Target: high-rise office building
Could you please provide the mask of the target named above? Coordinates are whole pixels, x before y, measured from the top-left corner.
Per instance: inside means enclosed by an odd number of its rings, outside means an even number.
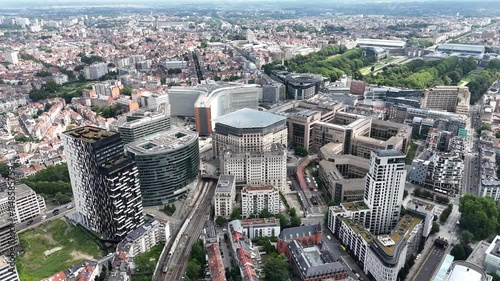
[[[144,114],[140,116],[135,115],[130,118],[127,116],[127,122],[119,126],[118,129],[125,145],[126,144],[132,142],[140,138],[156,133],[169,130],[171,126],[170,123],[170,117],[165,114],[161,112],[146,112],[150,114]]]
[[[246,186],[241,192],[241,201],[242,217],[247,218],[254,216],[258,216],[261,211],[266,210],[272,214],[278,214],[280,210],[280,197],[278,189],[271,186]]]
[[[5,281],[18,281],[20,280],[18,275],[16,265],[12,266],[9,262],[6,256],[0,256],[0,280]]]
[[[85,227],[101,234],[108,239],[118,240],[124,238],[127,234],[135,229],[144,222],[138,171],[135,162],[123,155],[123,144],[119,133],[110,132],[100,128],[87,126],[67,131],[63,134],[64,148],[68,166],[77,214],[78,221]]]
[[[30,219],[37,216],[44,214],[46,209],[45,202],[42,196],[36,193],[28,186],[24,184],[20,184],[15,187],[15,198],[13,214],[14,223],[17,224]],[[7,192],[0,192],[0,215],[9,211],[9,203],[8,196]]]
[[[198,134],[191,131],[177,129],[157,133],[143,137],[125,146],[125,154],[136,161],[139,172],[139,176],[143,200],[143,205],[148,206],[166,204],[185,195],[188,190],[188,186],[198,174],[200,161],[199,156],[199,151]]]
[[[235,176],[231,175],[220,175],[216,188],[214,197],[214,201],[215,217],[221,216],[227,218],[229,218],[231,214],[235,200],[235,196],[236,192],[235,183],[236,183]]]
[[[242,109],[235,112],[228,114],[217,119],[215,125],[215,129],[212,135],[214,156],[217,157],[228,148],[235,152],[256,152],[267,151],[271,149],[271,145],[275,143],[279,143],[286,147],[287,145],[287,135],[286,118],[282,116],[270,113],[249,109]]]
[[[8,253],[14,249],[19,243],[17,234],[12,232],[11,229],[14,228],[14,224],[8,212],[0,215],[0,254],[4,254]]]
[[[390,150],[379,150],[372,152],[370,160],[370,165],[367,177],[364,199],[365,203],[371,211],[368,227],[373,234],[389,233],[398,223],[400,218],[400,213],[403,196],[406,175],[405,162],[405,154],[398,150],[392,149]]]
[[[429,89],[425,91],[422,106],[423,108],[441,110],[443,111],[454,112],[461,114],[468,114],[470,106],[470,93],[468,87],[464,86],[436,86],[436,87]]]
[[[19,63],[18,56],[18,52],[16,51],[11,50],[7,50],[5,53],[5,57],[6,61],[14,65]]]

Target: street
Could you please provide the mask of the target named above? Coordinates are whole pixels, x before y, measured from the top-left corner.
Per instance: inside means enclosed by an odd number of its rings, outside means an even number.
[[[49,221],[62,217],[66,214],[73,211],[74,209],[73,202],[58,206],[57,206],[51,209],[47,209],[45,214],[46,218],[42,220],[43,214],[33,218],[30,220],[27,220],[21,223],[16,225],[16,232],[21,232],[35,227],[42,223],[42,222]],[[53,211],[56,210],[58,208],[59,212],[58,214],[54,214]],[[32,223],[28,225],[28,224],[31,220],[33,221]],[[69,209],[68,206],[72,206]]]

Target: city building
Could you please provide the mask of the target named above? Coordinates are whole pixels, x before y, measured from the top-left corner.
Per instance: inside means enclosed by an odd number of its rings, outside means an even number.
[[[424,98],[422,103],[422,107],[424,108],[444,111],[467,115],[469,111],[470,107],[470,93],[468,87],[464,86],[435,86],[435,87],[428,89],[424,92]]]
[[[114,98],[112,99],[116,99],[119,97],[121,84],[119,81],[115,80],[111,80],[109,81],[95,83],[92,87],[95,92],[98,96],[108,96]]]
[[[9,262],[7,257],[5,256],[0,256],[0,280],[5,281],[20,281],[16,266],[12,267],[12,266]]]
[[[125,145],[146,136],[156,133],[164,131],[170,130],[171,126],[170,121],[170,117],[162,112],[151,112],[147,111],[140,115],[135,115],[127,116],[127,120],[124,124],[117,126],[123,141]]]
[[[307,225],[295,227],[287,228],[283,229],[278,237],[278,240],[276,248],[278,253],[281,254],[289,255],[289,244],[294,240],[299,242],[306,247],[321,244],[322,238],[322,231],[321,224],[316,224],[314,225]]]
[[[210,273],[210,277],[212,281],[226,281],[225,270],[224,265],[221,254],[221,249],[220,249],[218,244],[216,243],[212,243],[207,247],[208,267]]]
[[[284,75],[283,82],[286,88],[286,97],[289,99],[302,100],[306,100],[310,98],[319,93],[319,92],[324,86],[324,78],[320,75],[304,73],[293,73]]]
[[[428,237],[432,228],[432,224],[434,220],[436,208],[435,204],[428,203],[417,199],[413,199],[408,201],[405,207],[408,212],[422,215],[425,218],[423,222],[423,229],[422,236]]]
[[[154,221],[145,223],[130,233],[119,243],[117,247],[117,251],[123,251],[127,253],[127,257],[132,258],[140,254],[148,252],[151,248],[160,243],[164,243],[167,244],[171,236],[169,223],[162,223],[158,221],[154,220]]]
[[[481,267],[465,261],[456,261],[452,263],[443,280],[448,281],[459,281],[463,280],[472,281],[487,281],[491,279]]]
[[[290,114],[287,117],[287,122],[289,142],[290,147],[304,147],[308,152],[311,148],[313,133],[312,134],[314,124],[321,120],[322,114],[320,111],[304,110],[299,112]]]
[[[369,171],[367,175],[366,187],[364,201],[371,211],[370,221],[368,227],[372,233],[376,234],[385,233],[389,233],[397,224],[400,218],[401,203],[403,198],[403,194],[406,177],[405,160],[405,154],[398,150],[393,149],[391,150],[380,150],[372,152],[370,163]]]
[[[97,80],[102,77],[108,73],[108,67],[106,63],[102,62],[100,63],[96,63],[91,65],[84,68],[84,74],[86,79],[89,80]]]
[[[15,225],[30,219],[38,216],[44,214],[46,210],[46,206],[43,197],[36,193],[28,186],[24,184],[19,185],[15,186],[15,199],[13,217]],[[9,212],[9,202],[7,192],[0,192],[0,214],[4,213]]]
[[[232,224],[237,225],[237,227],[242,229],[244,236],[250,239],[253,239],[261,237],[278,237],[280,234],[280,220],[274,217],[268,218],[256,218],[250,219],[234,220],[229,223]]]
[[[363,48],[372,47],[377,47],[391,49],[401,49],[405,48],[406,44],[406,42],[405,41],[397,40],[387,40],[379,39],[363,38],[360,38],[356,39],[356,46]]]
[[[188,65],[188,61],[182,60],[181,61],[177,60],[173,60],[171,61],[165,61],[165,68],[168,69],[182,69],[187,67]]]
[[[145,136],[125,145],[125,154],[137,163],[142,196],[143,206],[163,205],[178,199],[185,195],[188,190],[189,185],[194,181],[199,172],[200,161],[199,156],[198,134],[194,132],[181,129],[174,129],[172,130],[159,132],[154,134]]]
[[[411,168],[408,175],[408,180],[414,183],[431,189],[437,192],[449,195],[453,195],[460,191],[463,171],[464,167],[463,159],[459,153],[455,152],[438,152],[426,149],[415,159],[412,162]]]
[[[235,176],[238,185],[272,185],[282,192],[286,191],[288,187],[287,182],[287,152],[285,147],[278,143],[273,143],[269,150],[262,151],[240,152],[236,152],[230,148],[220,155],[220,161],[221,173]]]
[[[261,273],[263,269],[263,262],[258,247],[254,246],[251,240],[244,235],[243,229],[239,223],[232,223],[236,221],[230,221],[229,226],[230,240],[229,238],[230,246],[230,250],[236,265],[238,266],[243,279],[244,280],[261,280]]]
[[[245,109],[248,110],[258,110],[258,102],[262,97],[262,89],[259,85],[253,84],[215,84],[213,85],[208,85],[205,92],[200,95],[194,104],[196,124],[196,129],[199,134],[207,136],[213,132],[215,124],[222,117],[233,112]]]
[[[272,186],[245,186],[241,192],[241,214],[243,218],[257,217],[263,210],[267,210],[270,214],[278,214],[280,211],[280,197],[278,189]]]
[[[76,220],[85,227],[102,235],[107,239],[120,240],[143,223],[143,209],[141,199],[141,193],[138,175],[138,170],[134,161],[123,155],[124,146],[119,134],[95,127],[86,126],[64,132],[63,137],[64,148],[72,187],[76,212]]]
[[[438,52],[451,53],[467,55],[483,55],[485,52],[485,46],[483,45],[458,44],[447,43],[443,44],[438,45],[437,49],[436,49]]]
[[[485,253],[484,260],[483,264],[482,265],[485,271],[488,272],[498,275],[500,274],[500,236],[497,235],[490,245],[488,247]]]
[[[297,277],[301,281],[309,281],[324,280],[328,278],[333,278],[333,280],[343,280],[348,278],[347,270],[343,263],[339,259],[335,257],[326,249],[321,249],[318,245],[304,246],[298,240],[292,240],[288,246],[288,259],[291,264],[293,275]]]
[[[8,212],[3,214],[0,214],[0,254],[7,254],[14,250],[15,247],[19,244],[19,240],[16,232],[14,232],[11,230],[16,228]]]
[[[256,152],[267,151],[271,149],[271,145],[276,143],[281,144],[285,147],[287,146],[287,135],[286,118],[275,114],[251,109],[242,109],[235,112],[228,114],[217,119],[212,137],[213,152],[215,157],[218,157],[229,148],[236,152]]]
[[[5,60],[8,62],[15,65],[19,63],[18,54],[18,52],[16,51],[11,50],[7,50],[4,52]]]
[[[195,109],[194,105],[199,97],[207,92],[208,90],[207,88],[199,87],[190,87],[172,86],[168,91],[168,95],[171,106],[171,116],[188,117],[195,117]]]
[[[330,200],[341,202],[362,200],[364,196],[366,177],[369,167],[369,162],[367,159],[351,155],[338,155],[327,160],[321,160],[319,163],[318,176],[321,184],[326,191]]]
[[[167,116],[170,111],[169,95],[165,94],[166,93],[152,92],[146,91],[141,93],[140,97],[140,101],[141,107],[151,110],[166,112]]]
[[[53,79],[56,84],[60,85],[64,84],[68,82],[68,76],[66,74],[58,73],[52,76]]]
[[[215,212],[214,216],[216,217],[221,216],[227,218],[229,218],[231,214],[233,209],[233,205],[235,201],[236,188],[235,183],[236,185],[236,180],[234,175],[220,175],[218,182],[216,186],[214,197],[214,206]]]

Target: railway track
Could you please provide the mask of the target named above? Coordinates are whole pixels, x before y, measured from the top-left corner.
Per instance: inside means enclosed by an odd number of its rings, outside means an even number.
[[[183,274],[193,245],[197,241],[200,234],[204,227],[206,221],[210,212],[211,199],[213,198],[215,190],[212,182],[206,184],[198,202],[183,226],[177,235],[170,250],[164,254],[160,260],[160,266],[157,274],[155,280],[168,281],[176,281],[181,280]]]

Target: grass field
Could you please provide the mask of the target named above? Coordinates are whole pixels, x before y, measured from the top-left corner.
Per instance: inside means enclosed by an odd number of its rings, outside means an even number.
[[[136,266],[136,270],[132,278],[133,281],[151,281],[157,263],[160,257],[162,251],[165,245],[164,243],[160,243],[152,248],[147,252],[139,255],[134,258],[134,262]]]
[[[81,262],[87,260],[97,259],[105,255],[98,245],[97,239],[83,229],[73,226],[64,219],[60,219],[54,221],[48,222],[34,229],[24,232],[19,235],[20,242],[25,252],[17,261],[17,266],[21,280],[26,281],[33,281],[48,277],[53,274],[68,268]]]
[[[466,86],[470,81],[473,78],[478,75],[478,71],[473,71],[468,74],[470,75],[468,75],[462,79],[462,80],[457,83],[458,86]]]

